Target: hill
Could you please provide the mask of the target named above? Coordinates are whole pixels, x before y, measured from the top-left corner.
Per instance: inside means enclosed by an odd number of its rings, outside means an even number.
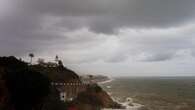
[[[51,66],[36,64],[38,65],[31,65],[12,56],[10,57],[0,57],[0,110],[8,110],[13,108],[16,110],[32,110],[30,109],[39,110],[65,110],[73,106],[77,108],[76,110],[99,110],[102,108],[121,108],[121,105],[116,103],[112,99],[101,87],[96,84],[88,84],[84,86],[85,90],[77,94],[75,94],[75,98],[71,101],[64,101],[66,102],[60,100],[60,91],[54,86],[51,85],[51,82],[64,83],[78,83],[82,84],[80,77],[73,71],[63,66],[63,64]]]

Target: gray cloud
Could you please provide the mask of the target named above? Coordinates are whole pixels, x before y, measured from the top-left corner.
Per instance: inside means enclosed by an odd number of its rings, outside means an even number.
[[[5,6],[12,7],[4,11],[6,12],[0,11],[0,55],[14,55],[22,57],[30,52],[34,52],[37,56],[50,57],[60,54],[64,60],[69,64],[89,64],[97,62],[102,62],[112,64],[125,64],[128,62],[140,62],[142,64],[137,64],[137,68],[141,65],[143,66],[146,62],[150,63],[162,61],[171,61],[175,59],[177,53],[182,50],[189,50],[194,57],[194,39],[193,39],[195,28],[194,24],[195,12],[195,0],[115,0],[6,0],[11,2]],[[134,66],[134,64],[126,64],[129,65]]]
[[[143,61],[147,61],[151,62],[156,61],[164,61],[172,59],[174,56],[173,54],[163,53],[158,53],[160,54],[155,54],[147,56],[145,57],[147,58],[143,59]]]
[[[195,3],[194,0],[173,0],[171,1],[165,0],[119,0],[121,1],[115,0],[87,0],[55,0],[57,1],[49,0],[41,0],[37,1],[34,1],[30,4],[33,8],[36,7],[36,12],[40,12],[42,14],[50,14],[56,16],[61,16],[66,18],[66,16],[71,16],[83,19],[83,15],[88,21],[82,25],[89,26],[93,30],[99,32],[104,32],[102,33],[109,32],[115,28],[126,27],[141,27],[145,28],[152,27],[172,27],[180,25],[194,18],[194,13],[195,8],[194,7]]]
[[[195,7],[194,9],[195,1],[193,0],[170,0],[172,1],[166,0],[119,0],[121,1],[115,0],[58,0],[24,0],[22,8],[24,13],[34,13],[39,15],[37,16],[46,16],[48,15],[56,17],[56,16],[61,18],[57,24],[71,29],[73,28],[88,27],[96,32],[105,33],[112,33],[117,29],[121,27],[149,28],[148,27],[152,28],[173,27],[178,26],[184,24],[193,20],[195,16],[194,17],[195,11],[194,13]]]

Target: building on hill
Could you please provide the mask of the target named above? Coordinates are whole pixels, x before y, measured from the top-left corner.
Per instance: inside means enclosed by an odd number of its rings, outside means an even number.
[[[87,83],[83,83],[79,76],[73,71],[63,66],[63,65],[62,61],[59,60],[58,64],[56,63],[49,63],[45,62],[37,65],[33,65],[32,68],[38,71],[39,71],[45,75],[48,76],[52,83],[51,84],[52,86],[58,90],[60,97],[61,100],[64,101],[70,100],[74,99],[77,95],[79,93],[85,90]]]

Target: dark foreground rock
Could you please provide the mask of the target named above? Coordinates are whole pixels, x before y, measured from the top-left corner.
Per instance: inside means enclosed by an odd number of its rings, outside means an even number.
[[[30,110],[34,109],[37,110],[41,108],[42,108],[45,99],[48,95],[50,92],[50,82],[48,78],[40,73],[36,71],[34,71],[28,68],[28,65],[24,62],[18,60],[14,57],[0,57],[0,87],[1,91],[0,104],[0,109],[3,110]]]

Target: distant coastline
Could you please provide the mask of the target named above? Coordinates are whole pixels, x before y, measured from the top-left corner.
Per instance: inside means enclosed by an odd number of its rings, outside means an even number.
[[[112,78],[110,79],[108,79],[104,81],[98,82],[98,84],[104,84],[112,82],[114,79]]]

